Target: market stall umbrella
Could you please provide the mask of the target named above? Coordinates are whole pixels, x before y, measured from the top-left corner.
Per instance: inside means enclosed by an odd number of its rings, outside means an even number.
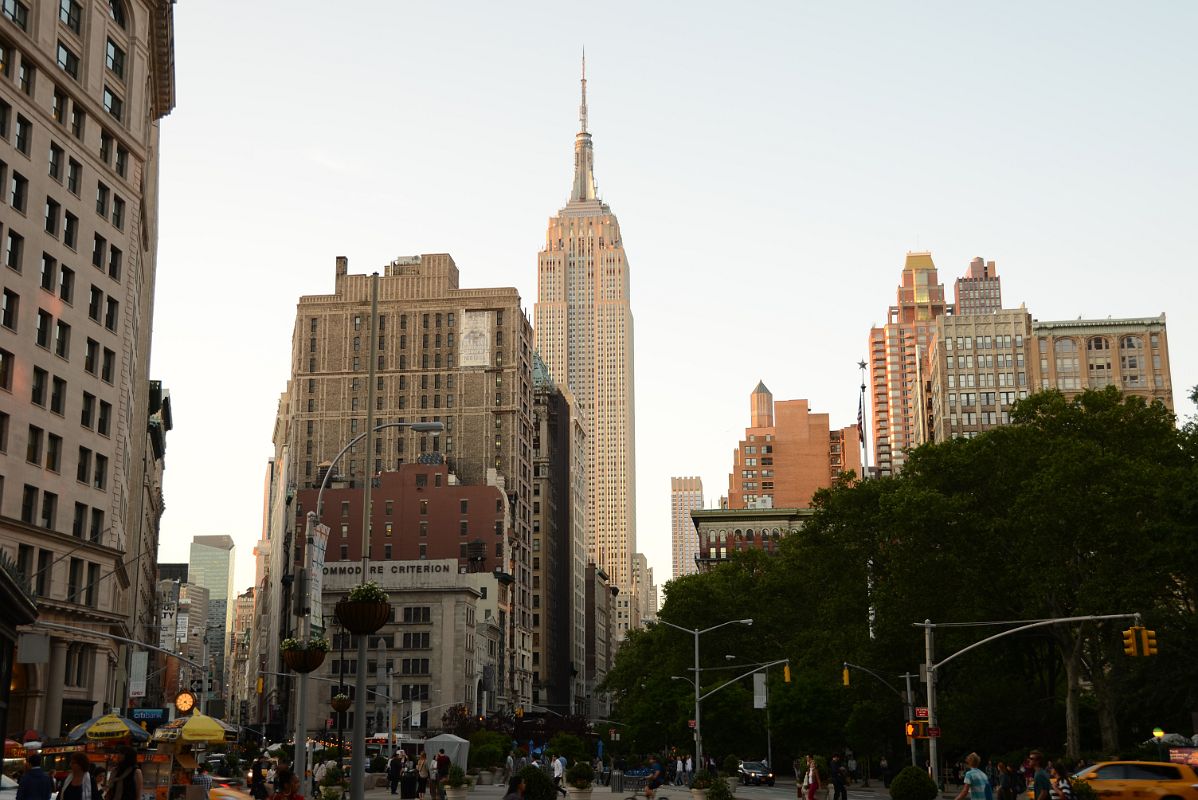
[[[193,714],[186,717],[181,717],[158,727],[152,737],[154,741],[160,741],[193,743],[197,742],[222,743],[237,735],[233,727],[215,718],[200,714]]]
[[[78,725],[69,732],[67,738],[73,741],[78,741],[85,738],[89,740],[114,740],[129,737],[136,741],[146,741],[150,734],[137,723],[125,717],[115,714],[108,714],[93,718]]]
[[[34,729],[28,729],[22,736],[22,741],[24,742],[43,741],[45,737],[38,731]]]
[[[25,748],[21,743],[11,739],[6,739],[4,743],[4,758],[21,758],[25,757]]]

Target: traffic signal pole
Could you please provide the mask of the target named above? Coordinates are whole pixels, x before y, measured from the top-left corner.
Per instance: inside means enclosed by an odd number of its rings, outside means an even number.
[[[1023,620],[984,622],[946,623],[933,624],[929,618],[922,623],[912,623],[916,627],[923,627],[925,632],[925,665],[927,692],[928,728],[937,728],[935,700],[936,671],[959,656],[1001,638],[1030,629],[1059,624],[1075,624],[1093,621],[1124,619],[1134,619],[1136,628],[1140,626],[1140,612],[1120,614],[1075,616],[1027,621]],[[934,649],[933,632],[936,627],[980,627],[998,625],[1018,625],[967,646],[938,662],[934,662]],[[936,785],[940,786],[937,745],[937,736],[929,736],[929,773]],[[1155,651],[1155,637],[1152,642]]]

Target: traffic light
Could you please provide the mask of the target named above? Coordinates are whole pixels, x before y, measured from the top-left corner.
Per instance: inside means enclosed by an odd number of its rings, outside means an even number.
[[[850,687],[850,673],[849,669],[846,665],[842,672],[842,682],[845,687]]]
[[[524,715],[524,710],[522,705],[516,708],[515,714],[517,718],[522,718]]]
[[[1157,646],[1155,630],[1140,628],[1142,647],[1142,655],[1147,656],[1157,655]]]
[[[785,683],[791,683],[791,673],[789,664],[784,664],[783,678]]]
[[[907,721],[905,724],[905,731],[906,737],[909,743],[915,737],[916,729],[916,724],[912,721]]]
[[[1122,632],[1123,642],[1123,651],[1125,655],[1134,657],[1139,655],[1137,647],[1137,633],[1139,629],[1134,626]]]

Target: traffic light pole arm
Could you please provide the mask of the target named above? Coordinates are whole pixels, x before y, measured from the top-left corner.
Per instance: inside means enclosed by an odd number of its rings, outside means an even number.
[[[904,698],[904,693],[897,689],[878,674],[872,670],[863,666],[854,664],[847,662],[843,662],[845,669],[850,668],[862,671],[874,677],[886,686],[903,700]]]
[[[1039,620],[1009,629],[986,638],[964,648],[936,663],[927,665],[930,671],[938,669],[957,657],[1000,638],[1030,629],[1062,623],[1077,623],[1089,621],[1097,621],[1123,619],[1134,619],[1138,626],[1140,619],[1139,612],[1124,614],[1076,616]],[[916,623],[915,627],[925,627],[927,623]]]
[[[732,684],[748,676],[780,664],[789,664],[789,659],[782,659],[765,663],[726,682],[706,693],[701,695],[699,699],[703,700]]]

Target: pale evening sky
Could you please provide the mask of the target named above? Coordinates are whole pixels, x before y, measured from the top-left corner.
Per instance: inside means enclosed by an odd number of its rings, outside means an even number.
[[[399,255],[450,252],[465,287],[516,286],[531,317],[545,225],[569,195],[577,117],[580,48],[587,46],[590,117],[600,193],[620,219],[630,265],[636,351],[638,549],[648,554],[660,584],[670,576],[669,477],[698,474],[709,504],[725,491],[732,449],[748,418],[748,394],[761,378],[779,399],[807,398],[839,427],[856,421],[858,376],[870,326],[885,319],[907,249],[930,249],[947,289],[975,255],[996,260],[1008,308],[1025,303],[1037,319],[1168,314],[1174,394],[1180,415],[1192,415],[1188,388],[1198,383],[1197,165],[1198,3],[1186,2],[1091,2],[461,3],[186,0],[175,7],[177,108],[163,121],[159,259],[152,374],[171,390],[176,428],[169,434],[160,559],[183,561],[192,535],[226,533],[238,541],[238,591],[253,583],[251,548],[261,532],[263,480],[277,401],[289,373],[290,338],[298,296],[332,291],[335,256],[349,256],[351,272],[370,273]]]

